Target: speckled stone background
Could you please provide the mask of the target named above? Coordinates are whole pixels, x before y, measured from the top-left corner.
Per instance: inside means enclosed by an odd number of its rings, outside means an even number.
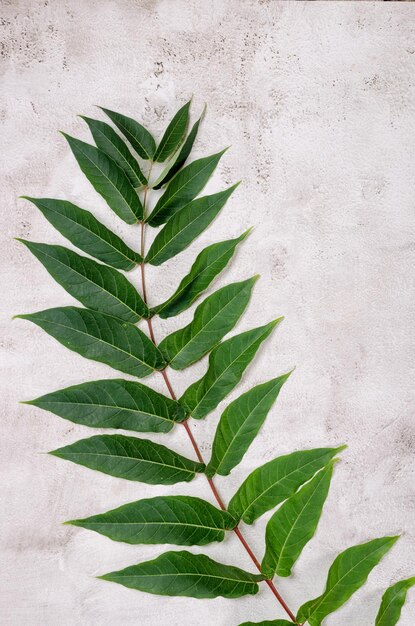
[[[305,549],[291,578],[277,583],[292,609],[322,591],[327,569],[338,552],[348,546],[380,535],[402,533],[400,541],[350,603],[327,620],[327,626],[372,626],[383,590],[391,583],[415,573],[414,408],[414,131],[415,7],[411,3],[351,2],[282,2],[247,0],[49,0],[2,0],[1,162],[6,184],[2,185],[2,426],[0,463],[2,500],[1,621],[4,626],[146,625],[153,626],[235,626],[243,621],[284,616],[266,586],[256,596],[234,601],[155,597],[94,579],[96,575],[159,555],[164,547],[120,545],[93,533],[60,525],[64,520],[100,512],[135,499],[163,493],[192,493],[211,499],[204,479],[166,489],[121,481],[41,454],[91,434],[88,430],[17,402],[65,386],[118,373],[67,351],[28,321],[10,321],[11,315],[74,302],[12,236],[62,244],[64,240],[20,194],[67,198],[92,211],[135,246],[139,233],[113,216],[80,173],[58,128],[87,139],[88,133],[76,114],[99,115],[93,105],[100,104],[139,117],[158,137],[176,108],[194,93],[194,119],[207,101],[209,110],[194,155],[204,155],[232,143],[207,190],[216,190],[240,178],[244,180],[222,214],[194,245],[165,266],[149,273],[151,303],[168,297],[200,249],[215,240],[236,236],[253,223],[257,226],[217,285],[261,272],[252,301],[235,333],[283,314],[287,317],[231,397],[261,381],[296,366],[296,370],[242,464],[217,484],[227,501],[248,472],[266,460],[295,449],[347,442],[316,537]],[[251,564],[234,536],[223,543],[194,550],[251,570]],[[206,458],[221,410],[193,426]],[[267,515],[245,531],[258,556],[262,555]],[[172,379],[179,392],[206,369],[205,361]],[[180,427],[163,441],[185,454],[193,453]],[[191,312],[155,326],[158,337],[190,320]],[[401,626],[414,624],[415,592],[402,612]],[[161,390],[161,381],[155,378],[147,381]]]

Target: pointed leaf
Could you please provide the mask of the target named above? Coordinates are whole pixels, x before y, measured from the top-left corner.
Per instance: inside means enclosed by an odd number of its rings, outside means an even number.
[[[316,530],[329,489],[332,475],[333,463],[329,463],[325,468],[317,473],[313,479],[304,486],[296,493],[285,501],[268,522],[266,530],[266,549],[261,569],[267,578],[272,579],[275,575],[282,576],[290,576],[292,567],[300,555],[304,547],[313,536]]]
[[[236,567],[219,563],[202,554],[195,554],[185,551],[165,553],[153,560],[138,564],[100,577],[105,580],[116,582],[130,588],[159,595],[176,596],[185,596],[199,598],[214,598],[220,596],[230,598],[237,598],[248,594],[253,595],[258,592],[258,582],[264,579],[260,576],[246,572]]]
[[[123,140],[117,134],[107,123],[84,116],[80,116],[88,125],[97,147],[108,155],[112,159],[116,162],[119,167],[124,171],[133,187],[140,187],[147,184],[147,180],[142,172],[138,163]]]
[[[116,434],[117,435],[100,435],[78,441],[49,453],[55,456],[115,477],[151,484],[162,484],[167,485],[185,481],[190,482],[196,474],[204,471],[204,465],[186,458],[166,447],[148,440]]]
[[[121,273],[110,267],[100,264],[93,260],[82,256],[65,247],[45,244],[18,239],[29,249],[44,266],[53,278],[69,293],[86,307],[103,312],[126,321],[134,323],[143,317],[148,317],[149,313],[148,308],[135,288]]]
[[[298,488],[309,480],[337,454],[345,447],[337,448],[322,448],[298,451],[275,459],[254,470],[247,478],[230,501],[228,510],[235,519],[241,519],[248,524],[252,524],[256,519],[288,498],[296,492]]]
[[[122,133],[130,143],[139,156],[146,160],[152,159],[156,149],[156,145],[154,139],[147,129],[138,122],[131,118],[105,108],[100,107],[102,111],[106,114]]]
[[[401,609],[405,603],[408,590],[415,585],[415,576],[398,582],[387,589],[383,595],[380,608],[376,618],[375,626],[394,626],[398,623],[401,613]]]
[[[237,186],[237,184],[228,189],[218,193],[209,196],[205,196],[192,201],[172,216],[164,227],[158,234],[154,240],[145,260],[153,265],[159,265],[178,254],[183,250],[207,228],[223,207],[229,197]]]
[[[279,394],[281,387],[288,378],[291,372],[257,386],[245,393],[235,400],[227,407],[222,415],[217,428],[213,444],[211,459],[207,467],[206,474],[211,478],[215,473],[225,476],[240,462],[252,442],[256,436],[268,413]]]
[[[152,226],[158,226],[164,223],[175,213],[195,198],[204,187],[215,169],[221,157],[227,149],[217,153],[194,161],[181,170],[171,181],[163,194],[158,201],[147,221]]]
[[[258,276],[255,276],[247,280],[225,286],[212,294],[197,307],[193,320],[185,327],[176,331],[167,337],[159,344],[159,348],[166,360],[173,369],[183,369],[198,360],[213,348],[235,325],[248,304],[251,293]]]
[[[162,356],[158,349],[142,331],[135,326],[107,315],[86,309],[71,307],[58,307],[35,313],[15,316],[31,321],[42,328],[66,347],[87,358],[102,362],[123,372],[140,377],[147,376],[156,369],[162,369],[166,366]]]
[[[66,523],[71,524],[103,534],[113,540],[134,544],[152,544],[203,545],[216,541],[223,541],[226,530],[231,530],[235,526],[235,522],[227,512],[217,509],[211,504],[199,498],[187,496],[160,496],[130,503],[105,513],[82,519],[74,520]]]
[[[169,124],[166,130],[154,155],[154,162],[163,162],[172,154],[173,154],[180,144],[186,131],[189,115],[189,109],[191,102],[190,100],[182,107],[179,110],[175,115]]]
[[[165,302],[151,309],[152,314],[157,314],[162,318],[166,318],[174,316],[187,309],[208,287],[214,279],[226,266],[232,257],[238,244],[246,238],[250,231],[248,230],[236,239],[227,240],[210,245],[200,252],[191,268],[189,273],[183,278],[179,286],[172,296]]]
[[[89,144],[63,133],[68,142],[75,157],[81,169],[94,188],[105,200],[110,208],[123,220],[132,225],[143,218],[143,208],[140,200],[125,173],[106,153]]]
[[[241,626],[293,626],[293,622],[288,621],[283,619],[278,619],[276,620],[256,622],[243,622],[245,623],[238,625]]]
[[[246,368],[253,359],[262,342],[266,339],[283,318],[279,318],[263,326],[245,332],[232,337],[217,346],[211,353],[209,357],[209,365],[206,374],[187,389],[179,401],[193,418],[200,419],[204,417],[214,409],[239,382]]]
[[[49,222],[65,237],[78,248],[109,265],[127,271],[133,268],[142,261],[141,256],[130,248],[116,235],[94,217],[92,213],[64,200],[43,198],[39,199],[23,196],[26,199],[35,204]]]
[[[165,171],[161,175],[153,187],[153,189],[159,189],[174,177],[177,172],[182,168],[191,152],[193,145],[197,135],[198,129],[204,113],[201,116],[193,126],[189,134],[180,150],[178,150],[174,158],[169,163]]]
[[[312,626],[319,626],[327,616],[342,606],[366,581],[371,571],[391,548],[398,538],[397,536],[375,539],[367,543],[354,546],[338,555],[330,568],[325,590],[321,596],[304,604],[298,611],[297,621],[302,622],[307,621]]]
[[[76,423],[95,428],[117,428],[141,432],[170,432],[175,422],[182,422],[185,418],[185,411],[177,402],[140,383],[121,379],[110,379],[89,382],[73,386],[50,393],[25,403],[33,405]]]

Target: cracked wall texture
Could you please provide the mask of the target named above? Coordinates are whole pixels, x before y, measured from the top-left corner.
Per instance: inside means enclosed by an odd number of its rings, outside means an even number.
[[[50,242],[65,243],[32,205],[16,198],[22,194],[68,198],[93,211],[134,246],[139,234],[115,218],[81,175],[58,128],[86,139],[89,134],[76,114],[99,115],[93,105],[100,104],[139,117],[158,137],[175,109],[194,93],[193,117],[208,103],[208,113],[194,154],[204,155],[232,143],[208,189],[218,189],[241,178],[243,182],[215,223],[189,249],[163,267],[149,273],[152,304],[169,295],[200,249],[219,238],[232,238],[254,223],[256,227],[216,286],[259,272],[261,276],[248,310],[234,333],[284,314],[286,319],[231,397],[261,381],[296,366],[296,370],[243,463],[217,485],[227,501],[249,470],[274,456],[296,449],[347,442],[315,540],[307,545],[291,579],[282,579],[278,586],[292,608],[321,592],[328,567],[339,550],[378,535],[402,533],[402,538],[351,602],[327,620],[327,626],[373,625],[383,588],[415,572],[414,535],[414,334],[413,329],[414,189],[414,7],[409,3],[345,2],[282,2],[247,0],[118,0],[2,1],[1,161],[6,184],[2,186],[2,405],[1,470],[2,512],[1,622],[6,626],[80,625],[235,626],[245,620],[284,617],[266,587],[253,599],[200,601],[183,598],[162,599],[96,580],[94,576],[158,555],[163,547],[120,545],[96,534],[61,525],[62,521],[103,511],[134,499],[165,493],[193,493],[210,499],[202,476],[192,484],[163,488],[125,482],[40,454],[88,435],[90,431],[18,402],[57,388],[118,373],[67,351],[39,329],[22,320],[10,321],[11,315],[74,302],[12,236]],[[203,550],[214,558],[251,569],[251,564],[232,535],[224,542]],[[193,427],[204,455],[208,456],[219,410]],[[266,515],[246,531],[257,555],[262,554]],[[203,362],[172,378],[178,392],[205,369]],[[180,428],[164,440],[184,454],[193,454]],[[190,319],[190,313],[156,325],[157,337]],[[414,624],[415,597],[413,592],[402,614],[401,626]],[[163,389],[159,380],[152,379],[155,388]]]

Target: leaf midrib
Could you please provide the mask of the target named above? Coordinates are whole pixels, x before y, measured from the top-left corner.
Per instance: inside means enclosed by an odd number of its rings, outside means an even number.
[[[251,502],[248,507],[244,509],[243,513],[240,515],[242,519],[246,513],[255,503],[272,489],[280,483],[290,477],[291,475],[301,471],[305,468],[314,463],[318,460],[318,458],[314,458],[307,463],[293,470],[286,474],[280,479],[275,482],[266,489]],[[323,457],[328,453],[324,453],[319,458]],[[269,462],[272,463],[272,461]]]
[[[77,333],[84,335],[88,337],[92,337],[96,339],[96,341],[101,342],[109,346],[115,350],[119,351],[136,360],[140,363],[153,370],[157,369],[144,361],[143,361],[136,356],[119,347],[104,340],[81,330],[75,329],[69,326],[64,326],[66,325],[56,322],[52,322],[48,320],[41,320],[47,322],[47,323],[56,325],[71,331]]]
[[[67,453],[67,456],[102,456],[106,458],[122,459],[126,459],[130,461],[143,463],[147,463],[151,465],[157,465],[163,467],[174,469],[180,471],[186,472],[192,474],[197,474],[196,470],[194,470],[184,467],[163,463],[156,461],[135,457],[120,455],[107,454],[99,452],[74,452],[72,453]]]
[[[95,282],[86,275],[82,274],[77,270],[70,265],[65,263],[59,259],[50,255],[46,252],[42,251],[43,255],[61,264],[62,266],[67,268],[79,276],[84,278],[88,282],[98,287],[104,292],[116,300],[125,307],[140,318],[144,317],[135,310],[130,307],[127,303],[123,301],[115,294],[109,291],[102,286]],[[93,264],[95,262],[85,257],[88,263],[90,260]],[[135,288],[129,283],[133,290]],[[121,274],[121,281],[124,277]],[[99,269],[100,272],[100,265],[97,264]],[[81,255],[78,256],[82,259]],[[104,268],[108,269],[105,265]],[[114,280],[118,280],[118,276],[117,278]]]

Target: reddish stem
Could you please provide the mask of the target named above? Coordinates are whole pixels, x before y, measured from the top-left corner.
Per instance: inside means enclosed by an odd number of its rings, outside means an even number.
[[[279,593],[272,580],[268,579],[264,581],[294,624],[298,624],[294,615],[282,597]],[[147,296],[145,276],[144,249],[145,245],[144,238],[145,222],[141,221],[141,255],[144,261],[140,264],[141,270],[143,301],[148,304]],[[233,530],[259,572],[261,573],[261,565],[237,526]],[[183,424],[199,462],[204,464],[204,460],[198,445],[193,435],[187,419],[181,423]],[[226,511],[225,505],[219,494],[212,478],[205,477],[219,506],[222,510]],[[174,401],[177,399],[169,379],[167,372],[164,368],[161,373],[171,397]],[[155,337],[151,318],[147,318],[147,323],[150,337],[153,343],[156,345]],[[143,205],[145,210],[148,187],[145,187]]]

